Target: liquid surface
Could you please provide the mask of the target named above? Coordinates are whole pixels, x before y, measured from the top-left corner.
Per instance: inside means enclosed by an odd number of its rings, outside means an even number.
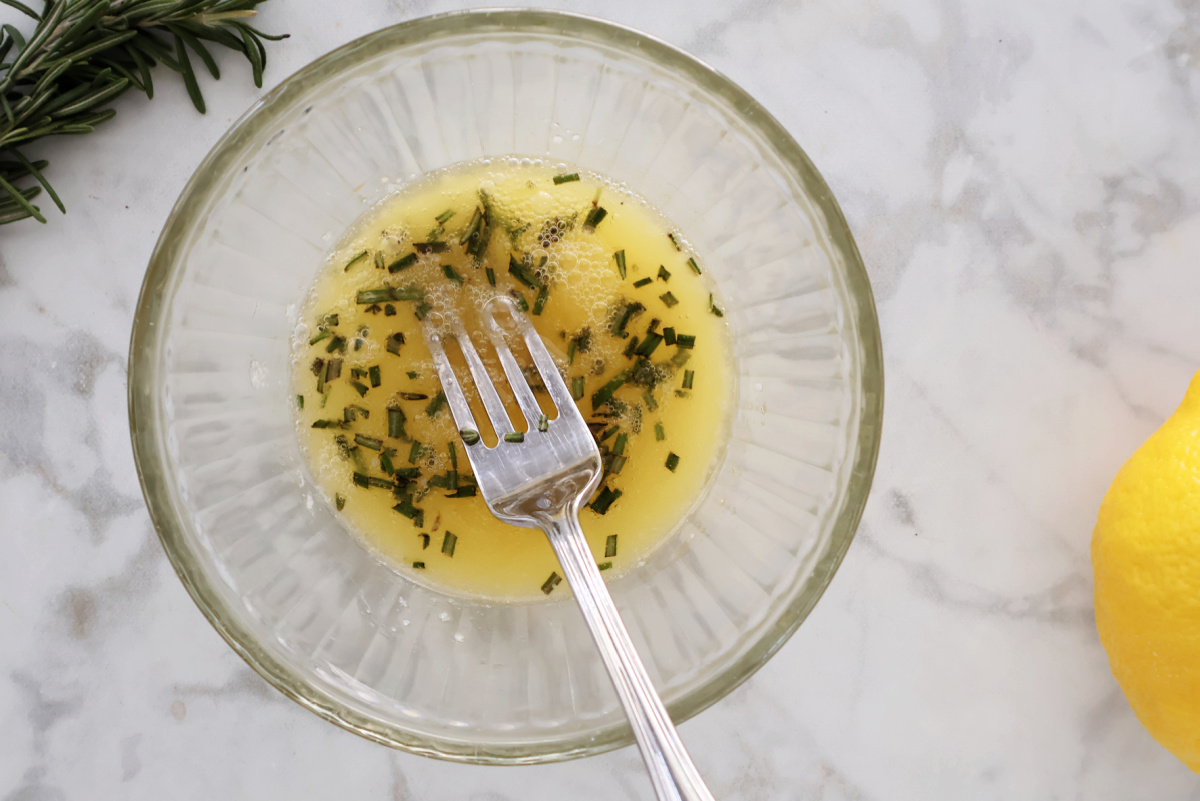
[[[315,479],[358,536],[379,556],[418,580],[459,594],[504,599],[540,598],[555,591],[561,571],[543,532],[503,524],[490,513],[475,487],[462,440],[442,395],[422,328],[444,331],[463,325],[499,387],[504,376],[483,332],[480,311],[491,298],[503,294],[523,308],[551,352],[604,454],[606,477],[580,516],[583,530],[606,577],[615,578],[640,563],[685,517],[720,459],[727,433],[733,386],[730,340],[721,307],[684,240],[642,201],[595,176],[513,159],[467,165],[430,178],[371,211],[334,250],[303,309],[294,345],[294,377],[299,435]],[[450,348],[485,445],[499,447],[457,352]],[[514,351],[548,419],[557,415],[524,348]],[[510,402],[510,418],[529,428]]]

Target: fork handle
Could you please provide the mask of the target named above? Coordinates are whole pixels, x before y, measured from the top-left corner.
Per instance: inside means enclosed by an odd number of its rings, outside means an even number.
[[[635,649],[602,578],[575,514],[567,510],[562,516],[544,524],[544,528],[571,587],[629,720],[652,781],[657,797],[661,801],[713,801],[713,797],[701,778],[684,746]]]

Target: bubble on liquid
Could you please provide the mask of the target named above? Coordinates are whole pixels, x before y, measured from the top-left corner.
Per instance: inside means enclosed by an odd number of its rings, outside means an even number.
[[[252,387],[259,390],[266,388],[269,378],[269,368],[264,364],[257,360],[252,360],[250,364],[250,379]]]
[[[442,611],[438,616],[440,620],[444,622],[448,622],[452,619],[452,615],[447,611]]]
[[[465,639],[464,635],[460,633],[453,634],[453,639],[458,643],[464,643]]]

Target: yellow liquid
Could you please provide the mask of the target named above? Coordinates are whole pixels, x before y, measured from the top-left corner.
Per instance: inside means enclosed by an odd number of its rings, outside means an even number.
[[[503,374],[479,323],[480,308],[497,293],[524,300],[531,320],[571,385],[581,376],[584,388],[578,406],[598,439],[616,427],[601,443],[610,472],[581,517],[582,528],[607,579],[636,567],[681,521],[698,498],[720,458],[727,435],[734,379],[729,334],[710,286],[684,244],[647,204],[593,175],[555,185],[553,178],[563,172],[528,160],[507,159],[466,165],[436,176],[392,198],[368,214],[334,250],[305,304],[295,344],[294,376],[299,434],[315,479],[355,532],[377,555],[418,580],[455,593],[509,600],[546,597],[561,571],[543,532],[503,524],[488,511],[481,495],[450,497],[451,444],[457,457],[458,495],[470,492],[471,469],[449,407],[435,403],[440,387],[422,332],[423,323],[444,330],[451,321],[462,321],[498,385]],[[696,338],[691,349],[683,339],[660,341],[634,377],[595,407],[595,394],[638,360],[625,354],[635,336],[643,346],[651,329],[661,336],[668,331]],[[460,379],[474,407],[484,446],[497,444],[470,381]],[[425,300],[364,303],[358,292],[391,288]],[[484,249],[462,240],[485,209],[491,225]],[[419,479],[401,479],[401,495],[386,487],[388,460],[393,470],[420,470]],[[520,274],[545,288],[545,307],[537,309],[538,292],[510,272],[510,256],[528,266]],[[388,269],[427,241],[445,241],[445,251],[420,253],[394,272]],[[389,438],[389,405],[402,409],[404,434]],[[618,325],[630,301],[642,304],[623,328]],[[338,377],[320,383],[323,372],[341,359]],[[593,228],[584,224],[599,206],[608,212]],[[544,392],[536,394],[549,419],[556,415]],[[510,416],[522,430],[528,427],[510,402]],[[621,277],[615,254],[623,250],[627,276]],[[606,493],[621,493],[601,515]],[[586,353],[579,338],[584,329],[591,331]]]

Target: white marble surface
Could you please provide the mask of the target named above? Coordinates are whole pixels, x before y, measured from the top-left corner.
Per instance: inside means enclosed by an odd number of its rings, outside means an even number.
[[[1099,499],[1122,460],[1174,409],[1200,356],[1200,8],[1194,0],[1017,0],[804,0],[584,1],[557,4],[647,30],[702,57],[749,90],[792,131],[827,177],[855,231],[878,296],[887,365],[885,432],[873,497],[848,558],[813,615],[780,653],[739,691],[681,729],[718,799],[1163,799],[1200,799],[1200,781],[1142,731],[1111,677],[1093,626],[1089,541]],[[0,799],[221,799],[376,798],[460,801],[650,799],[649,787],[634,749],[567,764],[520,768],[465,767],[392,752],[326,724],[275,692],[226,647],[200,615],[168,566],[144,510],[128,444],[124,357],[142,271],[173,199],[208,148],[256,96],[245,65],[224,57],[225,80],[205,85],[209,115],[192,113],[181,86],[162,75],[157,99],[124,98],[117,119],[92,136],[44,147],[69,216],[0,230],[0,643]],[[273,0],[262,11],[261,26],[293,37],[270,48],[269,85],[336,45],[389,23],[470,4],[371,0]]]

